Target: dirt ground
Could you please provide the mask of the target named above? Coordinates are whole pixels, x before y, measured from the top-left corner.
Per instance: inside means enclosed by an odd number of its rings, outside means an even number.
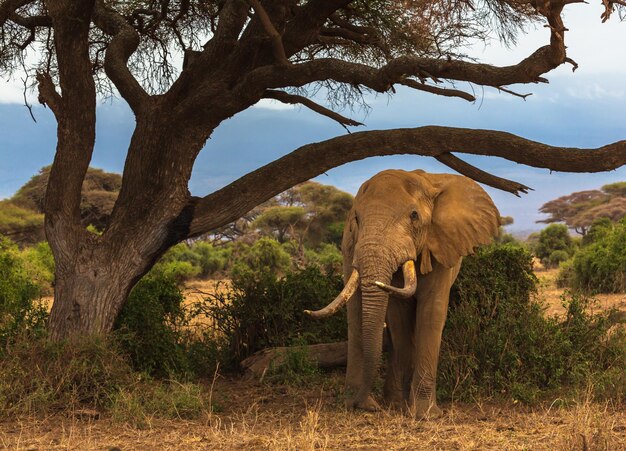
[[[626,409],[622,406],[592,403],[583,393],[578,401],[567,405],[559,398],[534,408],[512,403],[443,404],[444,416],[439,420],[417,421],[390,410],[372,414],[346,411],[341,398],[343,374],[339,371],[330,375],[323,385],[302,388],[264,384],[248,379],[230,379],[218,377],[210,396],[216,411],[197,421],[148,419],[146,428],[138,428],[114,422],[110,418],[88,419],[68,415],[0,423],[0,449],[148,450],[159,449],[210,450],[304,450],[327,449],[419,450],[424,449],[463,450],[626,450]],[[555,287],[556,270],[537,270],[540,283],[539,296],[545,300],[548,314],[562,315],[565,311],[560,300],[563,290]],[[227,284],[210,281],[193,281],[186,287],[185,296],[188,303],[200,301],[205,293],[229,288]],[[598,296],[597,309],[613,307],[626,311],[626,294]]]
[[[139,429],[113,422],[109,419],[85,420],[59,416],[41,420],[26,419],[20,422],[0,423],[0,447],[7,449],[145,450],[162,449],[207,450],[307,450],[322,449],[333,450],[356,449],[391,450],[439,449],[446,450],[626,450],[626,413],[610,406],[590,403],[584,399],[568,407],[559,406],[559,400],[532,409],[514,404],[444,404],[445,414],[440,420],[416,421],[392,411],[383,411],[375,414],[344,411],[339,393],[341,374],[330,375],[332,382],[325,388],[299,388],[265,385],[252,381],[219,379],[211,395],[221,411],[195,421],[149,420],[147,428]]]

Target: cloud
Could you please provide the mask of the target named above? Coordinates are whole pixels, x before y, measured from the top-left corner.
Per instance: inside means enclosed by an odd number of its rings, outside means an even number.
[[[291,110],[297,107],[293,105],[285,104],[281,102],[271,99],[262,99],[252,107],[256,108],[272,110]]]
[[[596,82],[589,84],[578,84],[573,87],[569,87],[565,90],[568,96],[576,99],[591,100],[610,99],[615,100],[624,99],[626,92],[622,89],[607,89]]]

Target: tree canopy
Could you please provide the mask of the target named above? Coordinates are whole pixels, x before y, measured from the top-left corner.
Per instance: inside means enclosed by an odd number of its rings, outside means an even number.
[[[605,185],[599,190],[590,190],[573,193],[548,202],[541,206],[539,211],[550,216],[537,222],[545,223],[564,222],[568,227],[573,229],[581,235],[585,235],[593,223],[603,217],[615,222],[626,216],[626,182],[618,182],[611,184]]]
[[[44,200],[51,168],[48,166],[43,168],[16,192],[10,199],[0,202],[0,233],[9,236],[13,241],[23,244],[32,244],[44,240],[45,236],[43,226]],[[80,216],[82,225],[86,227],[90,225],[99,230],[104,230],[107,226],[112,211],[121,186],[121,178],[119,174],[106,172],[100,169],[88,168],[81,190]]]

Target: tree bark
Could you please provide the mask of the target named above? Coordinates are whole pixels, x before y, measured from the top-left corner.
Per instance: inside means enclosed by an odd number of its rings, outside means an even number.
[[[347,359],[347,341],[342,342],[328,343],[304,346],[307,351],[308,358],[320,368],[333,368],[346,365]],[[277,366],[284,362],[285,356],[291,349],[298,349],[302,347],[277,347],[275,348],[269,348],[259,351],[241,362],[242,368],[252,375],[259,378],[263,377],[272,365]]]

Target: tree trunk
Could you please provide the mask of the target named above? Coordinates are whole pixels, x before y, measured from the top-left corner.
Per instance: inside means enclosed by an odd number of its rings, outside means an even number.
[[[191,173],[192,157],[183,163],[175,164],[175,157],[183,152],[199,151],[203,142],[190,133],[183,139],[167,140],[171,130],[165,129],[159,115],[151,122],[139,122],[132,139],[124,172],[123,184],[108,227],[100,237],[89,233],[70,212],[50,209],[46,216],[46,234],[55,258],[55,298],[48,325],[51,340],[59,340],[74,335],[106,334],[110,331],[132,288],[141,277],[146,274],[157,260],[168,248],[187,237],[194,204],[186,187]],[[47,194],[54,198],[58,193],[49,187]]]
[[[151,267],[151,261],[147,259],[142,262],[133,261],[121,246],[107,250],[108,258],[101,252],[102,246],[95,247],[85,246],[81,255],[74,255],[69,258],[64,257],[56,258],[55,299],[51,310],[48,327],[51,340],[60,340],[75,335],[83,335],[104,334],[110,331],[132,288],[137,281]],[[111,249],[118,252],[110,253]]]

